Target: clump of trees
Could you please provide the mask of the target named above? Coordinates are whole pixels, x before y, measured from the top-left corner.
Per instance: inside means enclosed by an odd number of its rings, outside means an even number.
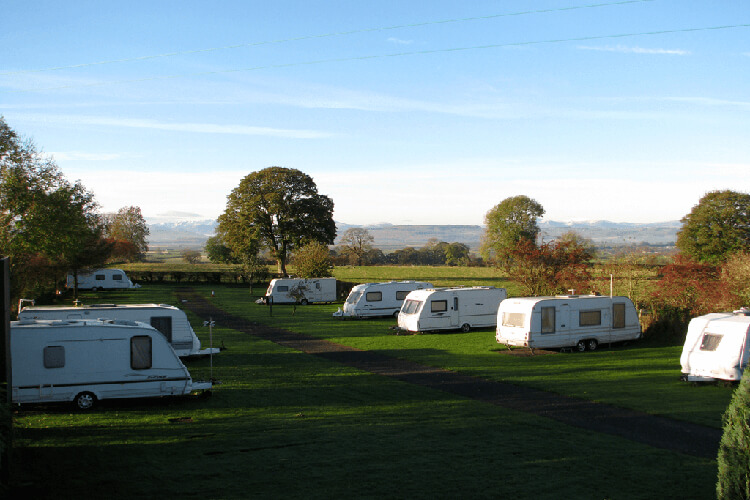
[[[594,255],[594,244],[573,232],[565,233],[560,239],[545,243],[538,241],[540,232],[537,221],[545,212],[541,204],[525,195],[509,197],[488,211],[485,217],[486,228],[483,237],[481,252],[484,258],[493,262],[506,271],[513,280],[519,283],[526,295],[550,295],[571,290],[586,290],[590,287],[591,277],[589,272],[590,262]]]
[[[11,294],[14,302],[21,296],[37,297],[54,290],[67,273],[101,265],[109,258],[112,245],[104,240],[104,224],[93,195],[79,182],[69,182],[52,159],[41,154],[30,140],[23,140],[0,116],[0,254],[10,257],[12,279]]]
[[[703,196],[698,203],[681,221],[683,225],[677,236],[677,246],[682,254],[702,263],[712,264],[716,265],[725,262],[728,256],[734,253],[747,250],[750,246],[750,194],[727,190],[721,191],[712,191]]]
[[[202,257],[200,251],[193,249],[186,249],[181,252],[181,257],[186,263],[195,265],[200,263]]]
[[[305,244],[315,241],[325,244],[332,244],[336,234],[336,229],[333,217],[333,201],[328,197],[319,193],[313,179],[299,170],[273,166],[250,174],[241,180],[240,184],[229,194],[225,212],[219,216],[218,232],[224,245],[230,249],[233,258],[250,266],[255,265],[260,250],[267,249],[276,261],[280,274],[287,274],[286,265],[290,255]]]
[[[131,262],[143,260],[148,249],[147,237],[150,232],[147,224],[139,206],[131,206],[121,208],[117,213],[105,215],[105,235],[113,246],[111,254],[112,260],[120,260]]]
[[[293,257],[293,263],[296,275],[303,278],[311,278],[328,277],[332,275],[333,262],[327,245],[314,241],[303,246],[296,251]]]

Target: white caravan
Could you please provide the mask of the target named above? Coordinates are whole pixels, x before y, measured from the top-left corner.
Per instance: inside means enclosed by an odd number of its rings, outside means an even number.
[[[271,280],[264,300],[266,303],[270,302],[274,304],[292,304],[298,301],[293,295],[297,292],[300,294],[299,303],[303,305],[311,303],[330,302],[334,302],[337,297],[336,278],[278,278]]]
[[[13,404],[73,401],[79,409],[89,409],[98,400],[114,398],[131,398],[182,395],[211,389],[213,383],[193,381],[187,369],[166,340],[157,330],[142,323],[119,321],[90,321],[78,320],[58,321],[25,320],[11,322],[10,332],[12,379],[11,395]]]
[[[471,328],[494,327],[496,323],[498,306],[507,296],[506,290],[502,288],[488,287],[469,287],[465,288],[442,288],[412,291],[407,297],[398,316],[398,325],[400,329],[415,332],[457,329],[467,333]]]
[[[219,348],[209,348],[201,350],[201,344],[190,324],[185,312],[176,307],[164,304],[128,304],[124,305],[108,304],[95,304],[83,306],[27,306],[20,310],[18,320],[42,319],[53,320],[80,319],[103,319],[137,321],[149,324],[162,333],[180,357],[201,356],[219,353]]]
[[[126,275],[125,272],[119,269],[98,269],[90,272],[78,274],[78,290],[90,290],[95,291],[102,290],[123,289],[138,288],[141,286],[133,283]],[[68,273],[66,287],[69,289],[73,289],[75,285],[74,276]]]
[[[739,381],[750,357],[750,342],[748,338],[750,334],[750,311],[744,308],[734,313],[712,313],[692,319],[689,324],[685,342],[680,360],[682,372],[682,379],[688,381],[712,381],[717,379],[731,381]]]
[[[407,295],[412,291],[420,289],[428,289],[433,288],[433,283],[413,281],[393,281],[389,282],[360,284],[352,288],[344,304],[343,308],[334,313],[334,317],[355,317],[360,318],[384,316],[397,316]]]
[[[578,351],[595,350],[599,344],[634,340],[641,337],[640,321],[634,305],[630,299],[622,296],[567,295],[561,296],[513,298],[502,302],[498,310],[496,341],[511,346],[521,346],[533,348],[560,348],[575,347]]]

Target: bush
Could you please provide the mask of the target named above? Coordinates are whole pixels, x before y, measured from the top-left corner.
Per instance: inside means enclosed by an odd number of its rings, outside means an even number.
[[[724,430],[718,454],[718,468],[717,499],[745,499],[750,498],[750,371],[746,370],[741,382],[735,391],[729,406],[723,416]]]

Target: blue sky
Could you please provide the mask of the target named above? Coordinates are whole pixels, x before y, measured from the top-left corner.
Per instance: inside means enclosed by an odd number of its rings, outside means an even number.
[[[246,174],[274,165],[296,168],[312,176],[321,192],[335,200],[335,220],[350,224],[482,224],[486,212],[509,195],[526,194],[544,205],[547,219],[652,222],[680,219],[711,189],[750,190],[750,4],[745,0],[672,0],[626,1],[591,0],[427,1],[132,1],[128,2],[4,0],[0,22],[0,111],[10,126],[53,157],[69,180],[80,179],[96,196],[104,212],[136,204],[150,221],[181,217],[216,218],[224,209],[227,195]]]

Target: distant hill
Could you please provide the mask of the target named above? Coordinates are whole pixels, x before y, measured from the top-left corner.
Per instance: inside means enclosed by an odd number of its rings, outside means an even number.
[[[593,241],[598,247],[607,247],[646,244],[651,245],[669,245],[675,243],[677,231],[682,227],[680,221],[672,221],[656,223],[618,223],[606,221],[563,222],[553,221],[540,221],[539,226],[545,241],[550,241],[571,230]],[[336,245],[346,229],[354,227],[365,228],[375,238],[374,246],[388,252],[409,246],[414,247],[422,247],[431,239],[448,242],[460,242],[466,244],[474,251],[479,248],[483,227],[478,225],[394,225],[386,223],[366,226],[337,223],[338,235]],[[198,221],[164,222],[149,225],[150,233],[148,240],[150,248],[199,249],[203,247],[208,237],[215,233],[216,220],[202,220]]]

